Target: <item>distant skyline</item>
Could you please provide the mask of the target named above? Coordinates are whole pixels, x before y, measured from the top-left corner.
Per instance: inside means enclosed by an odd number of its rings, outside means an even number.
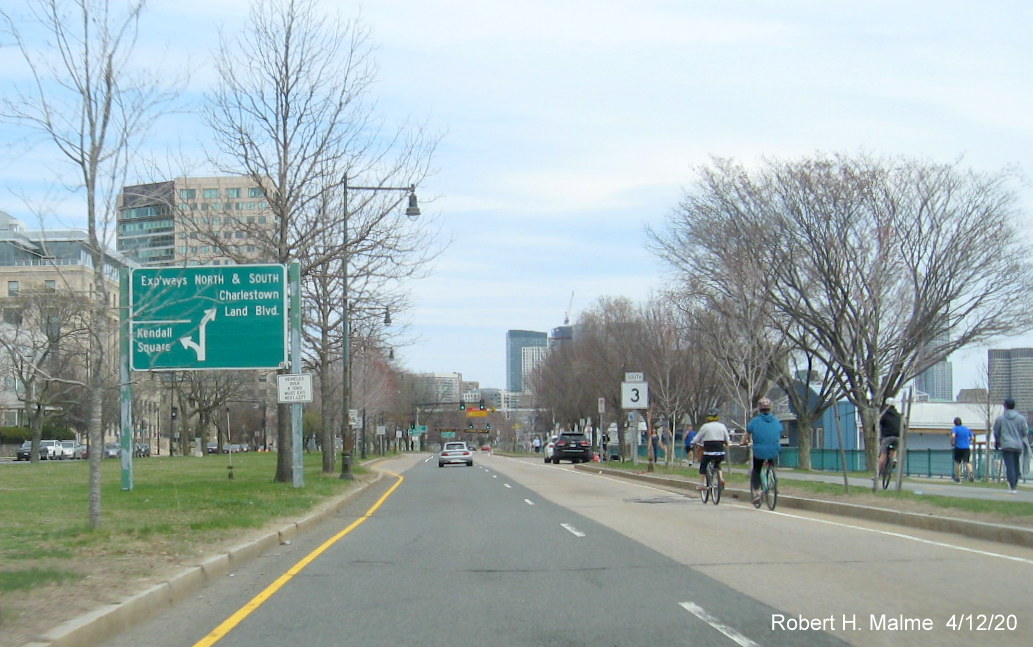
[[[1033,165],[1033,86],[1028,81],[1033,55],[1027,27],[1033,23],[1033,4],[1017,0],[996,2],[847,0],[733,3],[651,0],[529,0],[517,4],[475,0],[379,0],[370,4],[324,0],[325,10],[360,19],[370,29],[379,71],[374,93],[386,124],[413,120],[442,135],[432,166],[437,171],[418,188],[424,217],[434,220],[452,243],[436,261],[432,275],[411,285],[414,309],[396,316],[395,355],[412,372],[456,372],[487,387],[506,387],[506,330],[551,331],[606,296],[625,296],[640,304],[664,287],[668,271],[647,251],[645,227],[661,228],[694,178],[694,169],[716,156],[733,157],[749,165],[766,156],[795,157],[821,151],[913,156],[934,161],[957,160],[982,171],[1009,169],[1028,176]],[[243,28],[249,4],[244,0],[154,1],[142,19],[138,61],[158,64],[167,73],[190,70],[186,108],[214,81],[209,54],[222,32],[232,34]],[[26,139],[0,124],[0,207],[33,228],[40,226],[24,199],[47,204],[46,227],[82,226],[81,196],[69,195],[52,172],[73,176],[51,144]],[[196,114],[185,113],[160,121],[144,151],[162,168],[184,168],[183,174],[208,175],[202,148],[209,140]],[[986,346],[953,355],[954,391],[977,386]],[[0,43],[0,85],[24,77],[17,50]],[[1027,177],[1019,187],[1024,221],[1033,219],[1033,189]],[[1033,336],[993,342],[996,348],[1033,346]],[[149,180],[144,166],[126,184]]]

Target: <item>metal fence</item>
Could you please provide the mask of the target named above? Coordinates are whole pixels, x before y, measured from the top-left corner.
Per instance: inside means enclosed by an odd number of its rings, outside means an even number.
[[[953,474],[953,449],[909,449],[904,467],[906,476],[921,477],[936,477],[951,478]],[[842,471],[839,450],[823,449],[814,449],[810,452],[812,469],[822,471]],[[844,450],[847,470],[858,472],[868,471],[866,452],[862,450]],[[782,466],[794,468],[799,466],[799,447],[786,447],[782,449],[779,462]],[[971,461],[977,478],[984,478],[988,467],[985,452],[973,451]],[[997,476],[1000,469],[1000,452],[994,451],[991,455],[989,465],[992,476]]]

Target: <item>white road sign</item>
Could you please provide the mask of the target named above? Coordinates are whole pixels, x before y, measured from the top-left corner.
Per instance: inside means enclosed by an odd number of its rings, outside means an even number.
[[[627,410],[644,409],[648,409],[648,383],[644,382],[622,382],[621,387],[621,395],[622,409]]]
[[[312,375],[308,374],[288,374],[277,376],[278,403],[309,403],[313,401]]]

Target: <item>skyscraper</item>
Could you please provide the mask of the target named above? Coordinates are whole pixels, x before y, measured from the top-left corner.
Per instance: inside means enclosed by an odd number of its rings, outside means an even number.
[[[917,390],[927,394],[930,401],[948,402],[953,400],[952,364],[946,360],[941,360],[924,371],[915,378],[915,386]]]
[[[548,335],[544,332],[521,330],[508,330],[506,336],[506,361],[507,391],[520,392],[524,390],[523,369],[523,349],[529,347],[547,347],[548,341]]]
[[[988,364],[990,385],[990,398],[995,403],[999,403],[1005,398],[1014,398],[1016,405],[1016,410],[1028,417],[1033,408],[1033,348],[1018,348],[1014,349],[988,349]]]

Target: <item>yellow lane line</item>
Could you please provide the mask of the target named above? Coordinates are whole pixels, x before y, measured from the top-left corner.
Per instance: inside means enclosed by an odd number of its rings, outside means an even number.
[[[202,639],[192,647],[209,647],[225,636],[276,593],[297,574],[333,545],[371,517],[387,499],[391,496],[405,479],[400,474],[384,471],[399,480],[362,516],[357,519],[347,527],[329,539],[302,559]]]

